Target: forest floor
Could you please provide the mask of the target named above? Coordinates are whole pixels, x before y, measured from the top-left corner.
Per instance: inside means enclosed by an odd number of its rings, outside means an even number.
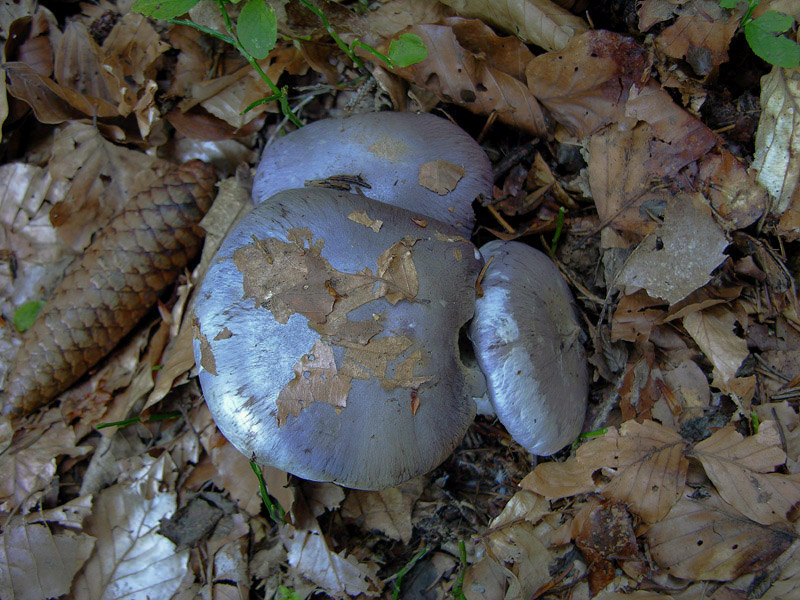
[[[216,202],[204,222],[205,248],[117,348],[57,398],[0,418],[0,598],[242,598],[571,599],[778,600],[800,596],[800,416],[800,312],[795,281],[800,268],[800,68],[771,65],[755,55],[741,26],[747,2],[729,10],[713,0],[566,1],[518,0],[314,2],[329,27],[300,0],[273,1],[278,36],[259,50],[246,23],[238,26],[239,40],[286,100],[250,105],[275,91],[234,46],[217,1],[142,2],[146,10],[179,5],[197,27],[137,15],[128,0],[75,3],[17,0],[0,5],[5,74],[0,95],[2,164],[0,168],[0,372],[6,387],[22,372],[14,360],[28,327],[69,266],[140,190],[163,186],[174,166],[198,158],[213,165],[220,180]],[[576,297],[592,380],[583,437],[554,456],[536,459],[514,442],[497,420],[480,415],[450,457],[431,473],[382,492],[350,490],[264,468],[265,486],[286,515],[267,510],[251,465],[218,431],[202,398],[193,356],[191,310],[198,284],[233,219],[248,207],[252,172],[263,149],[299,123],[375,110],[432,112],[458,124],[482,145],[494,167],[494,193],[476,201],[475,245],[494,239],[523,241],[551,255]],[[391,66],[368,48],[390,56],[390,41],[410,32],[428,49],[423,61]],[[753,18],[772,10],[789,16],[789,56],[800,16],[796,0],[762,0]],[[225,5],[232,24],[243,10],[266,14],[261,0]]]

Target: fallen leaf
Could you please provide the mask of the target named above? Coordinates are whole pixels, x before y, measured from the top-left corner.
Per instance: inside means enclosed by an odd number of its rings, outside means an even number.
[[[477,39],[473,30],[470,37],[462,44],[453,25],[459,22],[459,18],[448,18],[441,24],[421,24],[410,27],[408,32],[418,35],[428,49],[428,57],[421,62],[401,69],[395,69],[394,72],[433,93],[442,100],[459,104],[474,113],[488,115],[496,110],[499,120],[535,135],[544,135],[546,128],[542,110],[523,82],[496,68],[474,52],[477,43],[493,45],[500,39],[509,44],[520,42],[514,38],[498,38],[487,25],[482,27],[483,35]]]
[[[378,266],[376,276],[380,281],[375,294],[375,298],[384,297],[393,305],[402,300],[413,300],[419,291],[419,280],[416,267],[413,261],[413,245],[419,240],[406,235],[401,241],[397,242],[381,254],[377,262]]]
[[[634,421],[626,421],[618,431],[613,427],[604,435],[581,446],[574,457],[562,463],[542,463],[520,482],[520,486],[549,498],[559,498],[599,490],[603,496],[625,503],[647,523],[658,522],[681,496],[689,464],[683,453],[686,442],[676,433],[649,420],[641,424]],[[611,470],[611,481],[604,485],[593,481],[594,471],[604,467]]]
[[[296,418],[304,408],[308,408],[314,401],[327,403],[339,409],[346,407],[350,388],[351,377],[338,372],[334,359],[333,346],[318,339],[309,352],[301,357],[300,361],[293,367],[295,375],[281,390],[276,401],[278,408],[278,425],[285,425],[289,414]]]
[[[563,50],[539,55],[529,63],[526,72],[528,86],[535,97],[553,114],[554,118],[578,137],[582,138],[623,117],[625,105],[632,87],[641,87],[647,82],[652,61],[645,49],[631,39],[608,31],[599,30],[585,33],[573,38]]]
[[[757,173],[757,180],[768,191],[772,201],[770,212],[781,214],[793,207],[795,211],[800,210],[800,70],[773,67],[772,71],[763,77],[761,83],[761,102],[762,110],[756,135],[753,168]]]
[[[350,220],[363,225],[371,229],[376,233],[380,231],[381,226],[383,225],[383,221],[376,219],[371,219],[365,210],[356,210],[349,214],[347,218]]]
[[[458,183],[465,175],[466,173],[463,167],[438,159],[437,160],[420,165],[419,170],[419,184],[422,186],[443,196],[455,190]]]
[[[688,486],[680,499],[672,508],[666,517],[653,525],[645,535],[653,558],[670,575],[685,579],[717,580],[730,581],[743,574],[757,572],[765,567],[792,543],[794,535],[791,529],[778,526],[764,526],[751,521],[722,500],[716,492],[709,491],[699,494]]]
[[[95,545],[95,538],[90,535],[68,531],[54,534],[50,527],[40,523],[28,524],[17,518],[4,526],[4,531],[0,538],[0,597],[19,600],[36,600],[59,597],[70,592],[73,577],[88,559]]]
[[[732,425],[717,431],[710,437],[696,445],[692,453],[703,465],[706,472],[723,499],[751,520],[764,525],[780,523],[791,524],[794,520],[794,511],[800,502],[800,477],[773,473],[776,467],[783,465],[787,457],[781,448],[781,439],[774,421],[767,421],[761,424],[758,434],[744,438]]]
[[[663,223],[640,243],[627,260],[617,278],[616,285],[625,286],[626,293],[632,293],[637,288],[644,288],[651,297],[665,299],[671,306],[703,286],[710,280],[712,271],[727,258],[723,251],[729,243],[724,233],[713,217],[705,199],[698,195],[692,196],[678,195],[666,208]]]
[[[85,455],[92,449],[88,446],[79,446],[72,428],[59,420],[44,431],[32,430],[15,440],[11,447],[0,456],[0,499],[4,505],[3,511],[9,512],[13,509],[21,506],[25,502],[35,502],[34,494],[49,487],[56,472],[56,458],[64,455],[75,457]]]
[[[369,530],[376,530],[380,531],[390,538],[408,544],[412,535],[412,528],[411,515],[414,504],[423,491],[424,478],[415,478],[399,486],[385,490],[373,492],[354,490],[349,493],[341,509],[342,516],[348,519],[363,520],[364,527]]]
[[[745,339],[736,335],[734,331],[737,321],[736,315],[726,307],[717,305],[701,311],[692,312],[683,318],[683,324],[689,334],[695,341],[714,367],[714,378],[718,385],[723,385],[733,380],[742,363],[749,353]]]
[[[135,482],[129,485],[118,484],[105,489],[96,498],[93,513],[86,523],[85,531],[97,538],[94,551],[73,583],[72,597],[78,600],[132,596],[148,597],[152,600],[170,600],[187,572],[189,549],[177,552],[174,543],[157,533],[161,519],[169,517],[176,510],[176,494],[172,492],[159,492],[149,496],[142,492],[142,485]]]
[[[547,50],[561,50],[576,35],[588,30],[586,22],[550,0],[443,0],[443,3],[453,7],[461,16],[481,18],[502,29],[517,36],[526,43],[537,45]]]
[[[678,19],[671,25],[663,30],[655,39],[656,47],[668,56],[677,59],[686,59],[698,76],[704,77],[712,73],[722,64],[728,61],[728,48],[731,40],[738,28],[741,15],[739,11],[733,12],[722,8],[719,3],[712,0],[690,0],[682,4]]]

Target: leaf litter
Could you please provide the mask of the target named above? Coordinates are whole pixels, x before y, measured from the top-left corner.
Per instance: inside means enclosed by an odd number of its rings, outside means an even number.
[[[320,118],[351,102],[398,109],[443,109],[481,140],[496,165],[515,155],[513,164],[496,172],[497,193],[485,202],[507,220],[479,216],[478,235],[524,236],[545,248],[560,208],[567,211],[555,257],[575,289],[590,338],[591,364],[597,368],[586,429],[607,430],[535,468],[496,423],[480,418],[454,456],[430,476],[384,492],[346,491],[264,469],[269,492],[288,511],[285,525],[267,520],[249,463],[220,436],[202,402],[191,357],[191,290],[203,263],[128,344],[53,407],[25,424],[0,418],[3,530],[0,583],[2,597],[106,597],[126,589],[154,597],[241,594],[391,597],[392,577],[423,546],[435,548],[407,576],[402,588],[446,597],[460,581],[465,598],[706,598],[710,581],[718,598],[789,597],[800,587],[796,535],[800,462],[800,321],[793,258],[800,216],[794,162],[797,69],[766,69],[743,80],[762,105],[757,139],[744,142],[706,124],[733,61],[743,59],[736,32],[740,15],[708,0],[646,1],[637,5],[638,28],[651,38],[614,33],[605,7],[588,7],[594,30],[580,17],[544,0],[434,2],[392,0],[363,15],[326,5],[331,21],[349,43],[356,36],[381,49],[402,32],[417,32],[431,51],[423,63],[393,70],[368,63],[379,84],[373,93],[324,87],[354,80],[355,72],[316,19],[291,2],[277,11],[287,30],[309,38],[279,45],[261,65],[272,77],[313,84],[296,97],[305,120]],[[4,355],[12,353],[19,337],[9,325],[17,305],[46,297],[61,269],[165,162],[204,157],[234,176],[224,186],[233,214],[241,212],[249,177],[239,163],[255,161],[259,128],[279,136],[273,102],[242,114],[243,107],[269,93],[242,58],[210,46],[208,38],[184,26],[154,24],[107,1],[79,7],[67,21],[32,2],[11,3],[0,10],[7,80],[0,109],[7,146],[2,195]],[[248,259],[268,253],[297,277],[269,306],[278,319],[300,311],[326,338],[308,352],[330,359],[334,344],[344,348],[340,361],[328,360],[317,374],[287,390],[287,407],[317,400],[319,386],[378,376],[385,387],[420,385],[403,335],[379,336],[382,324],[351,325],[346,313],[381,295],[396,302],[413,301],[417,288],[412,238],[391,243],[371,272],[335,273],[320,256],[321,242],[298,232],[289,242],[253,241]],[[189,547],[180,547],[158,531],[195,501],[198,494],[218,494],[218,509]],[[460,165],[437,165],[421,177],[436,192],[458,185]],[[234,215],[205,221],[210,233],[205,264]],[[141,423],[93,432],[100,421],[141,415]],[[309,304],[291,290],[301,281],[316,289]],[[253,271],[249,283],[254,303],[266,282]],[[380,223],[357,214],[367,236],[379,233]],[[532,134],[547,140],[515,156]],[[763,6],[790,13],[791,5],[775,0]],[[41,559],[60,556],[57,568]]]

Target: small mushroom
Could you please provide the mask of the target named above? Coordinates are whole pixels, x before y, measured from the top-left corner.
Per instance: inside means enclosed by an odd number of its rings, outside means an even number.
[[[483,264],[477,250],[454,229],[427,216],[352,194],[317,187],[283,191],[255,208],[227,235],[200,289],[195,310],[194,348],[204,397],[221,432],[245,455],[310,480],[331,481],[350,487],[375,490],[390,487],[435,468],[457,446],[475,415],[473,395],[482,393],[482,377],[462,364],[459,357],[459,331],[472,316],[475,299],[474,283]],[[424,229],[414,223],[423,216],[428,222]],[[368,221],[351,219],[354,214],[366,215]]]
[[[395,112],[380,112],[317,121],[276,140],[263,155],[254,180],[253,197],[257,205],[281,190],[304,187],[307,182],[342,175],[359,176],[369,187],[361,191],[368,197],[417,212],[457,227],[462,235],[469,237],[474,225],[472,202],[479,194],[490,195],[492,190],[492,169],[487,156],[469,135],[453,123],[433,115]]]
[[[557,267],[542,253],[522,243],[493,241],[484,245],[480,251],[488,265],[481,283],[483,296],[476,301],[475,316],[471,323],[469,333],[478,363],[486,378],[489,398],[499,419],[517,443],[536,455],[550,455],[569,443],[580,433],[586,409],[588,390],[588,374],[585,354],[580,338],[582,334],[572,296]]]

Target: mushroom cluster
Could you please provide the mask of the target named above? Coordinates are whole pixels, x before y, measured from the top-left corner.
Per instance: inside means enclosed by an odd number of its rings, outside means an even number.
[[[585,411],[588,377],[573,300],[556,267],[544,255],[518,242],[491,242],[478,251],[468,239],[474,223],[472,200],[491,191],[491,165],[479,145],[453,123],[427,114],[377,113],[315,122],[280,139],[261,158],[252,192],[256,206],[228,233],[199,291],[194,317],[194,349],[203,394],[220,431],[245,455],[303,478],[362,489],[386,489],[437,467],[459,443],[475,415],[475,398],[487,394],[500,420],[520,444],[536,454],[552,454],[579,434]],[[464,331],[472,342],[477,365],[464,364]],[[482,272],[483,297],[477,298],[476,283]]]

